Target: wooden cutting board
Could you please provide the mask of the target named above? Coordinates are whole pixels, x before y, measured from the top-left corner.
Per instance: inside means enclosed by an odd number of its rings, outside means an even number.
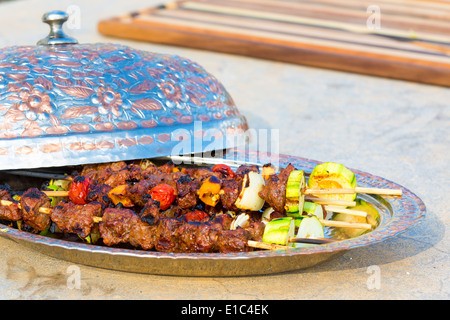
[[[174,2],[99,21],[98,31],[103,35],[242,55],[297,64],[444,86],[450,86],[450,3],[445,1],[405,0],[322,0],[306,1],[284,0],[190,0]]]

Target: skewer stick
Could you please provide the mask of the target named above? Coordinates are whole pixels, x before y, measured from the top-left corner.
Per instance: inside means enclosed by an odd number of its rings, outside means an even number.
[[[247,245],[250,247],[261,249],[272,250],[280,250],[293,249],[294,247],[282,245],[280,245],[269,243],[261,242],[250,240],[248,240]]]
[[[69,191],[42,191],[49,197],[65,197],[69,196]]]
[[[365,224],[357,223],[359,224],[327,220],[321,220],[321,223],[325,226],[337,227],[348,228],[361,228],[369,230],[372,228],[370,224]],[[356,204],[355,202],[338,200],[334,200],[328,201],[328,199],[317,199],[319,204],[329,204],[329,203],[337,205],[355,206]],[[335,212],[341,212],[346,211],[345,213],[357,215],[361,215],[363,214],[359,211],[347,209],[348,210],[344,210],[344,208],[338,208],[334,207]],[[44,191],[49,196],[61,196],[69,192],[63,191]],[[51,209],[44,208],[40,208],[48,211],[49,214]],[[98,220],[98,222],[102,220]],[[332,211],[334,210],[329,210]],[[45,213],[47,212],[42,212]]]
[[[290,237],[289,242],[294,243],[300,243],[319,244],[325,244],[337,242],[342,240],[340,240],[331,238],[291,238]]]
[[[14,203],[14,202],[6,200],[0,200],[0,205],[6,206],[10,206],[16,203]],[[20,204],[18,204],[19,206],[20,209]]]
[[[383,195],[390,195],[401,196],[402,194],[402,190],[400,189],[379,188],[359,187],[355,187],[355,192],[358,193],[374,194]]]
[[[349,188],[345,189],[336,188],[334,189],[306,189],[302,191],[304,195],[309,195],[305,199],[316,203],[324,205],[339,206],[351,207],[356,206],[356,201],[349,201],[333,199],[329,199],[317,198],[310,195],[325,194],[346,194],[361,193],[383,195],[402,196],[402,189],[375,188],[357,187],[354,189]],[[45,194],[50,197],[65,197],[69,196],[69,191],[44,191]],[[353,212],[345,212],[339,211],[342,213],[346,213],[350,214]],[[358,215],[358,213],[353,211],[354,215]],[[220,191],[223,193],[223,190]]]
[[[353,189],[349,188],[347,189],[343,188],[343,189],[338,188],[330,189],[305,189],[304,192],[305,195],[324,194],[346,194],[361,193],[370,194],[385,195],[402,196],[402,189],[376,188],[356,187]]]
[[[187,9],[199,12],[212,12],[222,14],[274,21],[279,21],[287,23],[313,26],[316,27],[336,29],[358,34],[372,34],[380,36],[399,38],[406,41],[412,41],[410,31],[402,31],[393,29],[383,28],[383,30],[370,30],[364,27],[344,22],[324,20],[274,12],[266,12],[243,8],[234,7],[227,7],[223,5],[188,1],[181,4],[181,8]],[[418,41],[423,41],[447,43],[449,38],[425,32],[418,36]]]
[[[249,240],[247,244],[250,247],[261,249],[270,250],[282,250],[291,249],[295,247],[261,242]],[[291,238],[288,242],[295,243],[325,244],[334,242],[339,240],[323,238]],[[331,225],[327,222],[332,222],[331,224],[332,226],[347,227],[364,227],[365,224],[348,223],[337,221],[320,220],[323,225]],[[11,201],[5,200],[0,200],[0,205],[9,206],[15,204],[20,208],[20,203],[15,203]],[[47,214],[50,214],[51,208],[40,207],[39,212]],[[93,217],[93,222],[98,223],[102,221],[102,217]]]
[[[319,219],[323,226],[337,227],[346,228],[353,228],[360,229],[371,230],[373,226],[367,223],[352,223],[340,221],[330,220],[323,220]]]
[[[402,196],[402,189],[377,188],[357,187],[354,189],[339,188],[331,189],[306,189],[302,192],[306,195],[323,194],[348,194],[359,193],[372,194],[383,195]],[[64,197],[69,195],[68,191],[43,191],[49,196]],[[321,201],[330,200],[330,201],[333,199],[320,199]]]
[[[15,203],[11,201],[5,200],[0,200],[0,205],[6,206],[10,206],[16,204],[21,210],[21,206],[20,203]],[[46,214],[50,214],[51,212],[51,208],[40,207],[39,210],[39,212]]]
[[[321,219],[320,221],[324,226],[337,227],[348,228],[352,228],[365,229],[369,230],[373,227],[369,224],[363,223],[351,223],[339,221],[325,220]],[[20,203],[16,203],[6,200],[0,200],[0,205],[7,206],[9,206],[15,204],[19,206],[20,209]],[[52,209],[51,208],[47,208],[41,207],[40,209],[39,207],[39,212],[46,214],[50,214]],[[102,218],[100,217],[93,217],[94,224],[95,223],[101,222]]]

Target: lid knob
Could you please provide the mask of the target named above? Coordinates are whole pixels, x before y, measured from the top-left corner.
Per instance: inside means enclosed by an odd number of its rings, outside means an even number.
[[[63,31],[63,24],[68,20],[69,16],[66,12],[62,11],[50,11],[52,12],[45,13],[42,18],[42,22],[49,24],[50,28],[50,33],[46,38],[42,39],[37,42],[38,45],[57,45],[76,44],[79,42],[75,39],[67,36]]]

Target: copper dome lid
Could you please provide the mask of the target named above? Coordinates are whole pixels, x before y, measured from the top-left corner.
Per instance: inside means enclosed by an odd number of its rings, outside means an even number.
[[[217,148],[220,144],[211,143],[214,139],[223,138],[225,148],[232,139],[224,139],[226,135],[241,133],[247,129],[246,119],[239,112],[229,94],[220,82],[196,63],[178,56],[147,52],[116,44],[81,44],[62,33],[62,23],[68,19],[66,13],[57,11],[44,15],[43,20],[50,25],[51,31],[48,37],[38,42],[37,46],[14,46],[0,49],[0,169],[34,168],[147,158],[201,152]]]

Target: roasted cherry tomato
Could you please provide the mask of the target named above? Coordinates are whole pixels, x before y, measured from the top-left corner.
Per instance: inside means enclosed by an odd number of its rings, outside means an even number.
[[[90,182],[89,178],[82,176],[76,176],[71,183],[69,189],[69,199],[75,204],[80,204],[78,205],[86,204],[86,197],[87,195]]]
[[[195,210],[195,211],[188,212],[188,213],[184,215],[186,222],[196,221],[197,222],[202,222],[209,219],[209,215],[203,211],[199,210]]]
[[[151,199],[158,201],[160,204],[160,210],[164,210],[168,209],[175,199],[176,197],[176,193],[175,189],[171,186],[163,183],[156,186],[149,191],[149,195],[153,198]]]
[[[226,177],[234,178],[235,177],[235,173],[233,171],[228,165],[222,164],[217,164],[212,167],[212,171],[215,172],[219,172],[223,174]]]

